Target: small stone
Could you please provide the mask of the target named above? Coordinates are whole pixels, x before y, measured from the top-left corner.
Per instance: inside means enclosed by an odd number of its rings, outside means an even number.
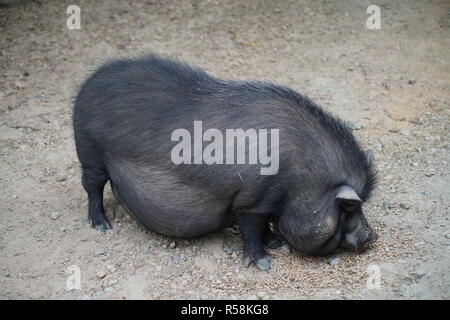
[[[234,270],[235,273],[239,273],[240,271],[240,269],[238,265]]]
[[[162,269],[162,266],[157,266],[155,267],[156,271],[160,272],[161,270],[162,272],[163,267]]]
[[[446,237],[448,239],[450,239],[450,234],[447,234]]]
[[[415,79],[410,79],[409,81],[408,79],[408,84],[413,85],[417,82],[416,81]]]
[[[126,49],[125,48],[125,45],[123,44],[118,44],[117,47],[117,49],[122,50]]]
[[[383,204],[384,207],[390,209],[394,208],[394,204],[388,201],[384,201]]]
[[[357,130],[361,129],[361,126],[358,125],[351,122],[345,122],[344,125],[345,127],[350,129],[351,130]]]
[[[422,270],[417,270],[415,273],[416,278],[419,279],[423,278],[426,274],[426,271]]]
[[[438,151],[434,148],[430,148],[425,152],[430,155],[437,153],[436,152]]]
[[[226,252],[226,253],[231,255],[234,251],[234,249],[230,247],[226,247],[222,249],[224,250],[222,251]]]
[[[231,258],[233,258],[234,259],[238,257],[238,254],[234,251],[233,253],[232,251]]]
[[[59,212],[54,212],[50,213],[50,215],[51,219],[55,220],[59,218],[61,215],[61,213]]]
[[[410,208],[409,204],[405,203],[400,203],[400,207],[403,209],[408,210]]]
[[[246,300],[257,300],[258,299],[256,295],[251,295],[247,297]]]
[[[257,294],[257,297],[261,299],[265,297],[266,295],[267,294],[263,291],[259,291]]]
[[[169,248],[174,249],[176,246],[176,242],[174,241],[172,241],[169,246]]]
[[[115,266],[111,264],[112,265],[107,265],[106,268],[112,273],[114,273],[116,270]]]
[[[96,255],[104,255],[108,252],[103,248],[98,248],[100,249],[96,249],[95,254]]]
[[[280,246],[280,249],[283,253],[288,254],[292,253],[291,252],[291,248],[289,244],[285,243],[281,248]]]
[[[143,254],[148,255],[146,254],[150,254],[150,251],[148,250],[144,250]]]
[[[410,133],[409,130],[401,130],[400,129],[399,134],[406,136],[409,136]]]
[[[331,256],[333,257],[329,257],[328,260],[329,264],[332,265],[338,265],[341,261],[341,259],[337,257]]]
[[[410,122],[410,123],[418,125],[423,125],[423,123],[422,119],[421,119],[417,117],[415,118],[413,118],[409,120]]]
[[[54,179],[58,182],[62,182],[66,180],[68,178],[65,176],[60,175],[58,176]]]
[[[432,169],[425,171],[424,174],[426,177],[430,177],[435,175],[435,171]]]
[[[67,288],[67,286],[64,290],[67,292],[69,292],[73,291],[73,288]]]
[[[112,285],[118,284],[119,281],[116,279],[111,279],[108,283],[109,286],[114,286]]]
[[[20,130],[14,128],[6,127],[0,127],[0,140],[17,139],[22,137],[23,135]]]
[[[106,277],[107,273],[105,272],[107,271],[102,270],[98,271],[96,275],[98,279],[104,279],[102,278]]]
[[[18,89],[22,89],[26,87],[26,83],[22,81],[18,81],[14,82],[15,87]]]
[[[112,292],[114,289],[111,287],[106,287],[104,290],[105,293],[110,292]]]

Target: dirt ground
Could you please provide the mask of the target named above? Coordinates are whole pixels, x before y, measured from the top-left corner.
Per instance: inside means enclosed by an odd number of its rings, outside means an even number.
[[[450,1],[340,1],[270,0],[230,1],[195,0],[181,1],[144,0],[134,1],[30,1],[23,6],[0,9],[0,299],[373,299],[450,299],[449,152],[450,78]],[[72,99],[81,83],[95,67],[110,58],[132,56],[151,52],[172,55],[202,67],[213,75],[224,78],[269,80],[290,86],[307,94],[326,108],[350,122],[362,144],[374,152],[380,180],[374,196],[365,209],[368,219],[380,235],[380,240],[370,249],[359,255],[344,253],[329,257],[309,257],[283,250],[271,250],[275,258],[269,272],[241,267],[242,241],[238,233],[230,229],[197,239],[171,239],[146,231],[131,219],[115,201],[108,186],[106,193],[106,207],[114,229],[101,234],[86,223],[87,198],[80,181],[80,167],[76,156],[71,121]],[[68,30],[66,9],[71,3],[81,7],[81,30]],[[368,30],[366,7],[376,3],[381,9],[381,30]],[[67,289],[68,268],[74,265],[81,270],[81,289]],[[381,288],[369,288],[366,283],[374,274],[367,269],[380,270]]]

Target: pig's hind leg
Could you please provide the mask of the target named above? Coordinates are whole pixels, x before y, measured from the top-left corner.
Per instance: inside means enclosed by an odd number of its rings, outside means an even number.
[[[104,187],[109,178],[107,171],[103,162],[103,158],[97,148],[84,140],[82,145],[79,139],[77,149],[82,167],[82,184],[88,195],[88,222],[90,226],[102,232],[108,229],[112,229],[111,223],[107,219],[103,205],[103,195]]]
[[[263,232],[263,241],[264,245],[272,249],[276,249],[281,247],[284,245],[284,241],[282,237],[273,231],[271,229],[269,223],[267,223]]]
[[[263,240],[265,229],[268,224],[267,220],[267,216],[261,214],[247,213],[239,213],[236,217],[244,242],[244,256],[243,263],[245,267],[249,267],[253,262],[259,270],[265,271],[269,269],[273,258],[268,254],[264,248]]]

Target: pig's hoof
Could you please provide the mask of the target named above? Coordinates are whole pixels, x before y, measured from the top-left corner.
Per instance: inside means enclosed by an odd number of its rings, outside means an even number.
[[[91,217],[88,217],[88,222],[91,227],[101,232],[104,232],[109,229],[112,229],[112,226],[109,220],[104,216],[97,215],[93,220]]]
[[[272,249],[277,249],[283,246],[283,241],[279,239],[271,239],[266,242],[266,246]]]
[[[270,269],[272,258],[270,255],[267,255],[255,261],[255,265],[257,269],[264,271],[266,271]],[[249,257],[251,256],[245,256],[243,260],[243,263],[244,267],[248,268],[254,261]]]
[[[264,245],[272,249],[277,249],[283,246],[284,245],[284,241],[282,237],[272,231],[269,231],[264,234],[263,241]]]
[[[272,260],[272,257],[268,256],[267,256],[258,260],[257,259],[256,265],[257,269],[264,271],[266,271],[270,269]]]

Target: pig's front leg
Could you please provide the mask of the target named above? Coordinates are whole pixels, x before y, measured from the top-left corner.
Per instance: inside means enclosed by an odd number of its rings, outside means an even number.
[[[259,270],[267,271],[270,268],[272,257],[265,251],[263,243],[264,232],[268,223],[268,215],[263,214],[245,213],[239,213],[237,216],[237,220],[244,242],[244,254],[243,263],[245,267],[249,267],[254,262],[256,266]]]

